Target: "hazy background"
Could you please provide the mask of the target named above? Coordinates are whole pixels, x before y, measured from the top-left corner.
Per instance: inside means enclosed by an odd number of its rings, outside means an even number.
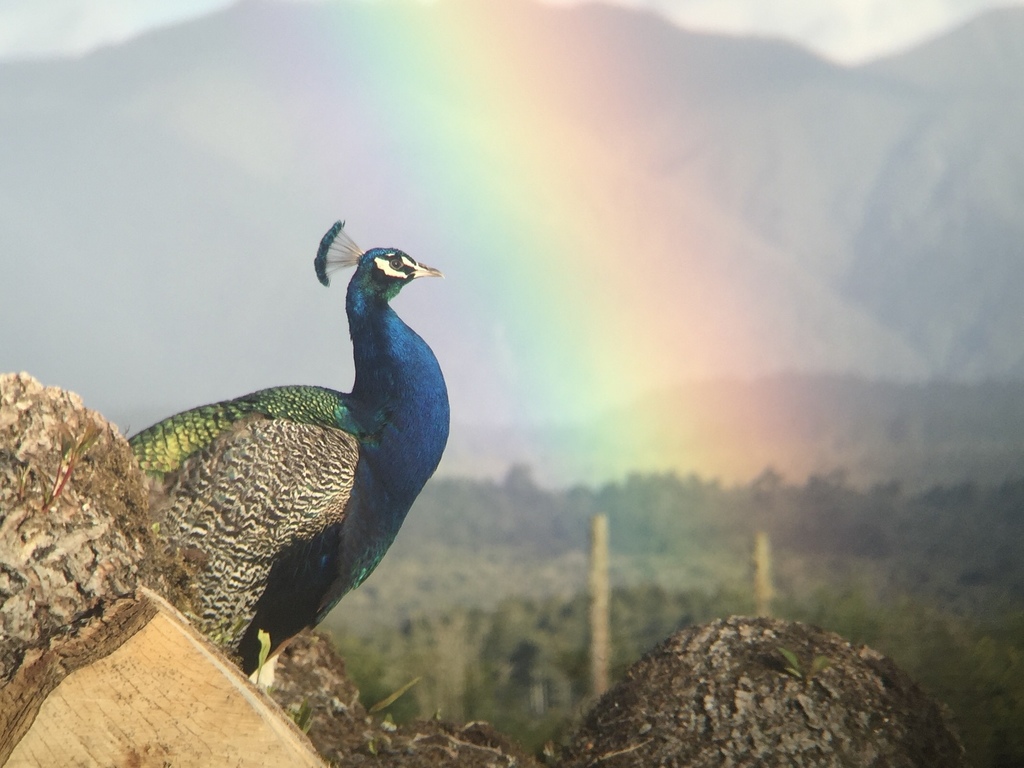
[[[743,481],[771,465],[796,478],[842,466],[867,482],[894,475],[924,482],[979,474],[998,480],[1018,466],[1022,445],[1019,383],[1024,377],[1024,253],[1024,8],[921,1],[893,10],[883,3],[639,2],[609,5],[520,1],[392,2],[2,4],[0,10],[0,302],[5,318],[0,365],[76,391],[129,432],[182,408],[284,383],[319,383],[347,390],[352,376],[341,285],[323,290],[309,267],[319,236],[339,216],[362,246],[396,245],[446,272],[448,279],[414,285],[395,305],[434,347],[449,380],[455,425],[443,472],[501,475],[512,461],[534,464],[548,483],[604,479],[632,469],[676,469]]]

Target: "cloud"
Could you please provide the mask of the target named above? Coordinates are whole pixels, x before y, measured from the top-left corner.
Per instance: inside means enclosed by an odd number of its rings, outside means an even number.
[[[846,63],[857,63],[904,49],[936,35],[966,20],[984,9],[1008,4],[1000,0],[902,0],[896,4],[891,0],[724,0],[613,0],[621,5],[654,10],[687,29],[730,34],[778,37],[797,43],[833,60]],[[546,0],[561,5],[578,4],[589,0]],[[1010,0],[1016,5],[1022,0]]]
[[[232,4],[236,0],[45,0],[0,0],[0,58],[12,59],[82,54],[102,46],[119,43],[150,29],[171,24],[204,15]]]
[[[836,61],[853,63],[894,52],[940,33],[988,7],[1007,4],[1001,0],[855,0],[637,0],[605,0],[626,6],[654,10],[686,28],[722,33],[779,37],[800,44]],[[237,0],[45,0],[0,0],[0,59],[81,54],[100,46],[118,43],[151,28],[188,20],[226,7]],[[543,0],[555,4],[579,4],[590,0]]]
[[[797,42],[837,61],[855,63],[904,49],[943,32],[987,8],[999,4],[990,0],[903,0],[897,4],[889,0],[751,0],[652,0],[660,10],[681,25],[723,32],[776,36]]]

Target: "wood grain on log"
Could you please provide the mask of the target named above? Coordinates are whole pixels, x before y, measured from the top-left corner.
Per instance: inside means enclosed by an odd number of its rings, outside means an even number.
[[[141,629],[156,613],[156,605],[151,601],[126,598],[117,600],[76,634],[52,638],[46,650],[31,650],[25,656],[12,681],[0,690],[0,765],[5,760],[32,725],[47,696],[71,673],[115,651],[122,643]]]
[[[22,731],[6,764],[11,768],[66,765],[185,766],[324,766],[306,738],[271,700],[250,684],[237,668],[193,628],[170,604],[148,590],[142,590],[132,606],[120,605],[92,623],[75,638],[46,651],[20,670],[16,680],[3,691],[2,711],[15,713],[12,732]],[[40,693],[56,678],[59,683],[46,694]]]

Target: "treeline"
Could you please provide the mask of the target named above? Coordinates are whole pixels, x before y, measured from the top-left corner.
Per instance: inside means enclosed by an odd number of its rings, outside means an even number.
[[[823,585],[844,589],[854,582],[873,596],[908,594],[974,613],[989,607],[1024,606],[1024,479],[990,485],[968,482],[911,492],[894,483],[859,489],[838,472],[793,484],[770,470],[746,485],[728,487],[692,476],[637,475],[598,487],[548,491],[535,485],[527,468],[515,466],[502,482],[455,479],[434,481],[425,489],[378,574],[371,577],[369,593],[401,594],[413,584],[394,583],[392,577],[423,582],[422,605],[412,598],[402,601],[415,609],[433,606],[448,586],[460,599],[452,605],[486,605],[515,591],[499,589],[503,579],[534,596],[573,592],[583,585],[581,567],[590,516],[599,512],[609,517],[613,580],[619,584],[654,582],[669,590],[741,588],[748,582],[750,552],[756,531],[768,532],[776,558],[776,578],[780,592],[801,598]],[[530,578],[540,568],[545,574],[548,590]],[[480,584],[486,594],[472,595],[472,585]],[[447,577],[458,571],[457,585]]]

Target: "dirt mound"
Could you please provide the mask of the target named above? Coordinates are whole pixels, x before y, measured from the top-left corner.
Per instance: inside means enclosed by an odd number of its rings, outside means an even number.
[[[329,638],[310,632],[304,632],[291,641],[280,655],[271,694],[281,707],[302,723],[308,723],[308,735],[319,753],[331,762],[351,766],[368,765],[398,768],[429,768],[433,766],[458,766],[462,768],[537,768],[539,764],[488,724],[479,722],[460,725],[434,720],[422,720],[397,726],[378,715],[370,716],[358,700],[358,691],[346,675],[344,663],[334,650]],[[304,721],[300,712],[309,711],[308,719]]]
[[[634,766],[686,766],[690,768],[730,766],[849,766],[959,768],[966,766],[963,750],[937,704],[889,660],[867,647],[854,647],[837,635],[810,626],[776,620],[733,618],[682,630],[653,650],[627,672],[626,678],[603,697],[587,717],[560,761],[563,768]]]

